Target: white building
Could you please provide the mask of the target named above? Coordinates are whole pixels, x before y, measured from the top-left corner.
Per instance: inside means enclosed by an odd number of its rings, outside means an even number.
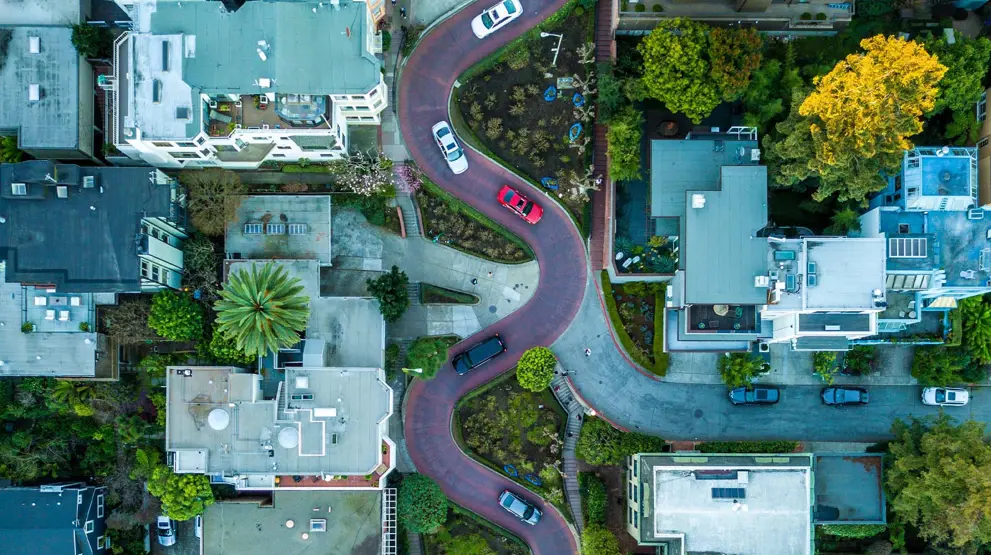
[[[222,3],[202,0],[142,0],[122,4],[133,18],[133,30],[120,36],[114,46],[114,77],[101,84],[112,91],[108,96],[113,123],[109,132],[110,141],[126,156],[155,166],[171,168],[219,166],[230,169],[254,169],[264,162],[329,161],[341,158],[349,147],[349,126],[380,124],[388,93],[381,67],[381,35],[376,32],[376,17],[381,1],[339,0],[320,2],[253,1],[232,12]]]

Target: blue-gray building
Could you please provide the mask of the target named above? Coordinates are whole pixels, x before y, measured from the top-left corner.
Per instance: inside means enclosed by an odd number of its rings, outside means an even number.
[[[106,520],[108,515],[105,488],[90,486],[80,483],[46,485],[35,487],[16,487],[0,488],[0,504],[4,509],[0,514],[0,551],[6,555],[101,555],[110,552],[110,540],[107,534]]]
[[[947,310],[955,307],[958,300],[991,291],[991,215],[979,199],[978,174],[978,149],[971,147],[917,147],[905,153],[901,171],[888,179],[888,187],[871,199],[869,211],[861,217],[862,235],[884,238],[886,246],[886,308],[879,316],[879,332],[899,332],[922,322],[918,330],[936,330]]]

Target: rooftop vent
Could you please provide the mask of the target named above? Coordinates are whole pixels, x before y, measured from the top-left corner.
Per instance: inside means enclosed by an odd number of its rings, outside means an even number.
[[[155,79],[152,82],[152,99],[155,104],[160,103],[162,99],[163,85],[161,80]]]
[[[12,194],[16,196],[23,196],[27,194],[27,189],[25,183],[11,183]]]
[[[40,37],[34,36],[29,36],[29,49],[30,53],[35,54],[40,53]]]
[[[218,431],[226,429],[230,422],[230,415],[224,408],[214,408],[208,415],[208,424],[211,429]]]
[[[704,194],[698,193],[692,194],[692,209],[700,209],[705,207],[706,199]]]
[[[29,101],[40,101],[40,84],[29,84]]]
[[[66,199],[68,196],[68,187],[63,185],[61,185],[56,187],[57,197],[62,199]]]
[[[176,107],[176,120],[190,120],[190,107]]]
[[[259,78],[256,82],[257,85],[262,88],[270,88],[271,86],[271,79],[267,78]]]
[[[86,189],[95,187],[95,176],[89,175],[83,177],[82,187]]]
[[[170,71],[170,44],[168,40],[162,40],[162,71]]]

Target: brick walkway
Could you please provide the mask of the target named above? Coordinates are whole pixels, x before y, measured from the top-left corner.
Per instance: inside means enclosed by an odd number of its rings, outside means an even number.
[[[596,173],[602,176],[604,185],[601,191],[592,194],[592,227],[590,239],[590,259],[593,270],[601,270],[609,263],[608,256],[609,250],[606,245],[611,218],[611,199],[614,187],[610,180],[608,170],[606,130],[607,126],[596,123],[593,134],[593,161]],[[596,62],[611,62],[615,56],[615,43],[612,27],[612,2],[599,1],[597,11],[595,36],[596,44]]]

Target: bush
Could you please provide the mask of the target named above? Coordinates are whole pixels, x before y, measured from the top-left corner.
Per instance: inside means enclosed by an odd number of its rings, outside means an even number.
[[[148,491],[161,501],[164,514],[177,521],[189,520],[203,513],[206,507],[215,503],[208,476],[199,474],[175,474],[169,466],[161,465],[154,470],[146,485]]]
[[[392,37],[390,32],[386,30],[382,30],[382,46],[383,52],[388,52],[391,47]]]
[[[370,295],[378,299],[380,311],[385,321],[391,323],[399,319],[409,307],[407,288],[409,280],[406,274],[400,271],[397,266],[393,266],[390,271],[374,280],[367,278],[366,283]]]
[[[581,551],[583,555],[620,555],[619,543],[615,536],[610,530],[598,525],[586,527],[581,536]],[[643,5],[638,3],[638,7]]]
[[[792,441],[779,441],[709,441],[702,443],[697,446],[697,450],[704,453],[763,453],[767,454],[782,453],[792,453],[798,448],[798,442]]]
[[[981,372],[980,365],[974,363],[971,357],[961,348],[956,348],[940,346],[917,346],[914,352],[911,373],[922,386],[945,386],[958,384],[967,381],[967,377],[973,377],[975,372],[969,369],[974,368]]]
[[[417,533],[431,533],[444,524],[447,518],[448,506],[448,500],[435,481],[422,474],[413,474],[405,477],[400,485],[397,500],[397,516],[401,523],[410,531]]]
[[[607,134],[609,161],[609,172],[612,179],[616,181],[635,180],[641,178],[641,146],[643,119],[641,112],[630,105],[622,109],[610,120]]]
[[[623,92],[621,80],[615,76],[613,66],[608,63],[597,63],[598,85],[597,101],[598,115],[599,122],[608,122],[620,109],[625,104],[627,100]]]
[[[813,354],[813,373],[819,376],[825,384],[829,385],[833,383],[835,375],[837,371],[836,361],[837,353],[830,351],[820,351]]]
[[[723,381],[730,389],[751,385],[753,379],[767,370],[767,366],[762,358],[751,353],[729,353],[719,358],[718,367]]]
[[[148,319],[148,325],[164,338],[176,341],[191,341],[200,339],[203,334],[203,312],[202,305],[192,299],[191,295],[170,290],[164,290],[154,294]]]
[[[845,353],[843,363],[845,372],[859,376],[869,375],[873,371],[876,354],[874,348],[869,346],[857,346]]]
[[[139,371],[146,372],[153,378],[162,378],[166,376],[167,367],[182,364],[185,358],[180,355],[174,354],[151,353],[140,360],[136,366]]]
[[[824,21],[827,19],[827,15],[824,13],[820,12],[815,14],[815,19],[818,21]]]
[[[31,322],[24,322],[21,327],[21,331],[24,333],[32,333],[35,329],[35,325]]]
[[[640,13],[645,12],[646,8],[644,4],[642,3],[637,3],[634,8],[635,12]]]
[[[412,25],[410,26],[403,26],[401,27],[404,33],[404,39],[401,45],[401,52],[402,56],[406,57],[410,56],[416,45],[425,27],[421,25]]]
[[[235,339],[219,329],[215,329],[211,337],[202,350],[206,358],[210,359],[213,363],[221,365],[228,365],[249,366],[257,360],[256,354],[252,353],[247,353],[243,350],[238,348]]]
[[[663,12],[663,7],[659,4],[655,4],[652,6],[652,10],[654,13],[658,13]]]
[[[576,456],[584,460],[590,465],[614,465],[621,464],[625,457],[638,453],[661,452],[666,448],[665,442],[660,438],[643,434],[620,431],[608,423],[598,418],[586,418],[581,430],[576,449]]]
[[[107,59],[112,57],[112,53],[114,37],[110,30],[105,27],[99,27],[85,23],[72,26],[71,42],[78,54],[86,58],[102,58]]]
[[[517,380],[523,388],[536,392],[542,391],[549,386],[554,376],[554,369],[558,361],[550,349],[539,345],[525,351],[518,362],[516,370]]]
[[[422,369],[422,373],[418,374],[421,378],[429,379],[433,378],[439,369],[447,359],[448,355],[448,344],[446,340],[442,338],[432,337],[420,337],[412,343],[408,351],[407,358],[407,363],[409,368],[418,368]]]
[[[509,68],[515,70],[521,70],[529,65],[530,61],[530,51],[528,46],[524,41],[515,45],[505,53],[504,60]]]
[[[813,20],[812,19],[812,14],[809,12],[805,12],[800,15],[800,20],[805,21]]]
[[[822,525],[818,527],[818,531],[824,534],[840,538],[851,539],[864,539],[873,537],[887,531],[887,526],[883,524],[838,524],[836,525]]]
[[[607,488],[601,478],[595,474],[588,472],[582,472],[578,475],[583,514],[585,519],[586,525],[592,525],[597,524],[604,525],[606,521],[608,499],[607,498]]]

